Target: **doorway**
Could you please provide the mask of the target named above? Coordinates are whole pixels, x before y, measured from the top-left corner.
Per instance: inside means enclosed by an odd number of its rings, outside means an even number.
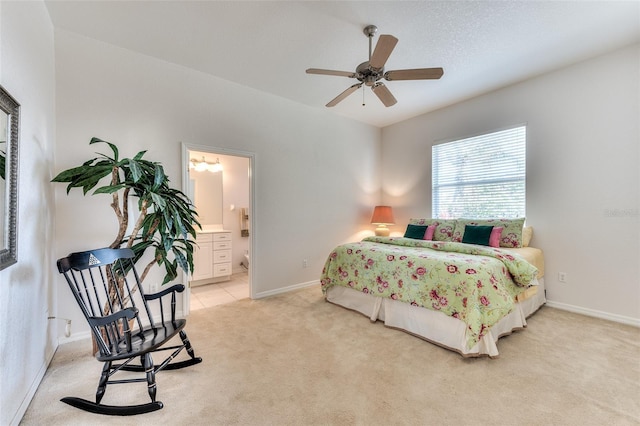
[[[253,171],[256,157],[253,153],[190,143],[182,143],[182,190],[194,202],[203,230],[197,235],[210,243],[199,244],[194,255],[194,262],[202,263],[203,256],[213,259],[213,266],[205,260],[204,266],[196,267],[193,276],[185,277],[184,282],[190,283],[183,295],[183,309],[185,315],[196,309],[229,302],[245,297],[253,298],[253,286],[254,266],[252,251],[254,236],[254,190]],[[229,242],[222,252],[217,252],[212,248],[219,245],[214,239],[223,238]]]

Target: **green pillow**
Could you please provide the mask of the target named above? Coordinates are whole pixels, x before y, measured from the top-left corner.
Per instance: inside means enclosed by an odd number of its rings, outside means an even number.
[[[467,225],[466,224],[462,241],[464,243],[489,246],[489,240],[494,226],[485,226],[481,225],[479,226]]]
[[[406,231],[404,235],[405,238],[419,239],[422,240],[428,227],[427,225],[418,225],[408,224]]]
[[[500,247],[504,247],[517,248],[522,247],[522,231],[525,220],[525,218],[506,219],[507,218],[495,219],[467,219],[461,218],[457,220],[455,228],[452,235],[452,241],[457,242],[461,242],[465,229],[465,225],[503,227],[503,230],[501,234]]]
[[[435,241],[454,241],[453,238],[456,223],[456,219],[446,219],[416,218],[412,218],[409,220],[409,224],[418,225],[435,225],[436,227],[432,240]],[[457,242],[461,242],[461,236],[457,241]]]

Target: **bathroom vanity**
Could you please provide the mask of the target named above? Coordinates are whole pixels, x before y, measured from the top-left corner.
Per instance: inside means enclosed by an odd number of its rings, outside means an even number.
[[[230,231],[220,230],[205,231],[198,232],[196,240],[197,244],[194,251],[194,269],[191,279],[191,285],[194,286],[225,281],[230,280],[232,272],[232,237]]]

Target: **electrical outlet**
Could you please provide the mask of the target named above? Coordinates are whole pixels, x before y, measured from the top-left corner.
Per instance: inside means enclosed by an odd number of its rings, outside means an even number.
[[[307,259],[303,259],[302,263],[302,267],[305,268],[307,268],[308,267],[308,263]]]
[[[567,281],[567,274],[564,272],[558,272],[558,281],[562,283],[566,283]]]

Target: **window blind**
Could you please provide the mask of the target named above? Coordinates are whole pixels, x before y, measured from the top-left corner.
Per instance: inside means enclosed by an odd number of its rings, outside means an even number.
[[[525,216],[526,144],[526,126],[522,126],[432,146],[432,217],[437,218],[512,218]]]

